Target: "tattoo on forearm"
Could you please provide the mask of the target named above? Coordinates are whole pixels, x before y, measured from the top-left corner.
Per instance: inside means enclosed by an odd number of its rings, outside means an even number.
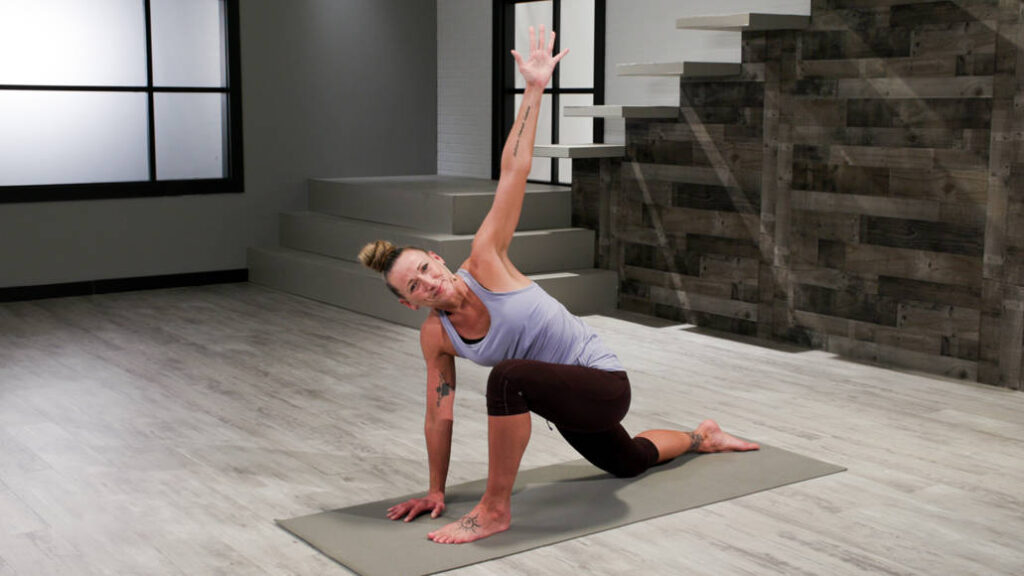
[[[475,533],[481,526],[478,522],[477,515],[465,515],[459,522],[459,527],[463,530]]]
[[[689,432],[688,434],[691,440],[691,445],[689,451],[693,452],[697,452],[700,448],[703,441],[703,437],[702,434],[694,432]]]
[[[440,407],[442,398],[451,394],[453,387],[446,379],[443,371],[440,375],[440,382],[437,388],[435,389],[438,394],[437,399],[437,407]]]
[[[528,106],[524,114],[523,122],[516,136],[517,140],[514,148],[513,155],[514,157],[518,155],[518,151],[521,137],[523,130],[525,129],[526,123],[529,117],[532,107]]]

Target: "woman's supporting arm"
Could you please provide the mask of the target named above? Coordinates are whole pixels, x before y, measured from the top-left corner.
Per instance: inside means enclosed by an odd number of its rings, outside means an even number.
[[[450,461],[454,414],[455,366],[453,351],[444,349],[441,323],[436,314],[431,314],[421,328],[421,345],[427,369],[426,412],[424,423],[424,432],[428,456],[429,484],[427,495],[423,498],[414,498],[390,508],[386,516],[393,520],[411,521],[421,514],[430,513],[433,518],[439,517],[445,510],[445,487]]]
[[[429,495],[440,496],[442,504],[450,460],[454,415],[455,373],[454,357],[446,354],[439,354],[432,361],[428,361],[427,401],[424,428],[428,455],[429,473]]]

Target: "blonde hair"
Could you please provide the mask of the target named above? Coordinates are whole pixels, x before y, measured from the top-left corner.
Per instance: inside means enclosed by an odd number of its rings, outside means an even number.
[[[358,258],[361,263],[377,272],[387,274],[390,270],[402,249],[390,242],[385,240],[379,240],[367,244],[359,251]]]
[[[388,287],[394,294],[400,298],[405,298],[396,288],[387,281],[387,276],[399,256],[407,249],[415,249],[411,246],[399,247],[387,240],[379,240],[366,244],[360,251],[358,255],[359,261],[365,266],[373,270],[382,274]]]

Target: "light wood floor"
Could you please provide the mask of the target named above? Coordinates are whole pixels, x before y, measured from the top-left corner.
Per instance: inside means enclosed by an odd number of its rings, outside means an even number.
[[[0,305],[0,576],[65,574],[226,575],[268,574],[339,575],[350,573],[275,526],[274,520],[421,490],[427,481],[422,431],[423,372],[416,331],[252,285],[239,284],[6,304]],[[673,515],[456,571],[459,576],[618,574],[1023,574],[1024,561],[1024,394],[849,362],[821,352],[758,344],[638,316],[588,318],[630,370],[635,400],[626,422],[628,429],[692,425],[709,416],[739,435],[848,467],[844,473]],[[485,370],[460,361],[458,403],[451,484],[486,475]],[[523,466],[534,467],[577,458],[559,436],[538,420]]]

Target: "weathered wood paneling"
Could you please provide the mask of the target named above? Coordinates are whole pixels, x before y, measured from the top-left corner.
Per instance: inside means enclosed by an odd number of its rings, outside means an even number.
[[[679,121],[630,121],[627,125],[628,158],[621,166],[621,206],[612,222],[620,248],[624,307],[705,326],[821,347],[844,355],[1018,388],[1024,373],[1024,136],[1024,120],[1021,0],[812,0],[811,26],[803,31],[742,33],[744,72],[737,78],[681,81]],[[576,185],[583,190],[600,184],[587,173]],[[580,205],[588,221],[594,220],[595,201]]]
[[[1024,126],[1024,118],[1019,109],[1019,98],[1024,70],[1021,50],[1024,45],[1024,30],[1020,18],[1021,10],[1018,2],[1000,2],[996,51],[990,150],[988,168],[989,182],[984,242],[982,312],[980,332],[980,376],[984,381],[1021,389],[1021,368],[1024,333],[1024,295],[1021,275],[1015,274],[1014,253],[1019,247],[1018,236],[1007,232],[1011,214],[1019,213],[1020,193],[1014,191],[1022,168],[1014,160],[1022,153],[1018,133]]]
[[[933,222],[900,218],[866,217],[861,220],[862,227],[861,240],[866,244],[923,250],[979,257],[983,255],[983,228],[951,224],[944,222]]]
[[[849,127],[881,127],[965,129],[974,128],[986,130],[990,128],[992,101],[978,98],[954,99],[923,99],[909,98],[897,100],[875,98],[855,98],[846,102]]]

